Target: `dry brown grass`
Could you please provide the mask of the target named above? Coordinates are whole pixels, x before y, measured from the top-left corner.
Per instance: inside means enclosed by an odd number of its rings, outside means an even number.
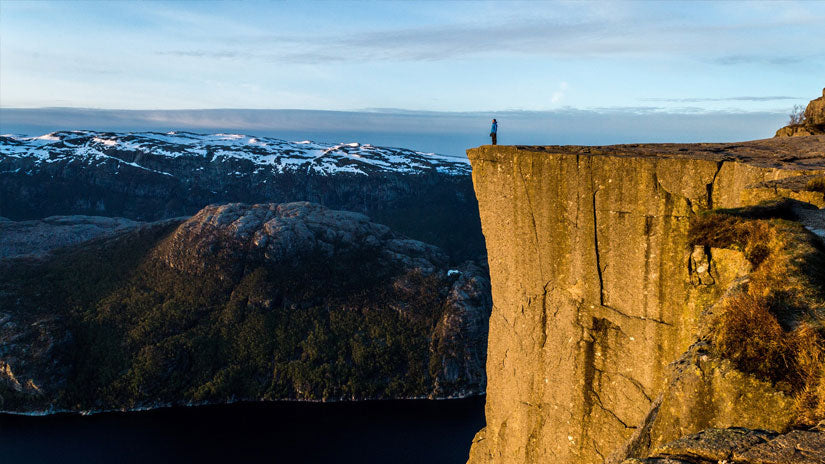
[[[769,229],[764,221],[751,221],[738,217],[719,213],[703,216],[692,224],[689,232],[691,244],[717,248],[727,248],[743,251],[747,259],[757,266],[766,258],[768,251],[765,245],[768,241]]]
[[[793,333],[793,339],[796,344],[796,369],[800,374],[802,382],[796,397],[796,407],[799,424],[812,425],[825,418],[825,338],[822,327],[816,327],[811,324],[802,324]]]
[[[713,341],[717,353],[733,362],[738,369],[752,374],[758,378],[773,382],[778,388],[794,395],[796,400],[797,423],[801,425],[812,425],[825,417],[825,332],[813,322],[803,322],[791,331],[784,330],[776,317],[770,310],[770,302],[763,297],[742,293],[727,300],[725,310],[714,325]]]
[[[771,314],[769,306],[765,298],[742,293],[731,298],[726,302],[725,309],[714,325],[714,344],[716,349],[739,368],[764,379],[768,379],[774,382],[785,381],[789,370],[793,366],[792,344],[775,316]]]
[[[713,324],[712,339],[717,354],[732,361],[738,369],[773,383],[795,396],[798,425],[809,425],[825,418],[825,291],[825,251],[820,243],[798,224],[779,219],[750,219],[744,209],[701,216],[690,228],[691,244],[742,250],[754,267],[745,290],[723,301],[724,310]],[[781,214],[783,209],[771,204],[769,209],[748,209],[758,217],[772,216],[765,211]]]
[[[825,193],[825,177],[818,177],[820,178],[815,178],[809,181],[806,186],[806,190],[820,192]]]

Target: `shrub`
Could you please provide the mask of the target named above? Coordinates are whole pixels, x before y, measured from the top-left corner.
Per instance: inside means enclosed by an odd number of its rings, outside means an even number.
[[[795,396],[797,423],[801,425],[812,425],[825,417],[825,335],[819,321],[804,322],[791,331],[785,331],[770,309],[770,301],[763,297],[743,293],[726,300],[725,310],[715,322],[712,340],[717,354],[731,361],[737,369],[752,374],[758,378],[771,382]]]
[[[724,311],[715,322],[714,329],[714,347],[726,358],[732,361],[739,369],[775,382],[783,379],[785,373],[789,368],[789,347],[784,331],[775,316],[771,314],[766,299],[743,293],[726,300]]]
[[[714,347],[741,370],[775,383],[785,382],[794,391],[800,391],[818,381],[821,374],[825,351],[821,332],[810,323],[802,323],[793,330],[785,331],[771,310],[770,298],[752,295],[748,293],[741,293],[728,299],[725,303],[725,310],[714,323]]]
[[[761,265],[768,253],[764,245],[769,239],[769,231],[765,223],[758,221],[751,221],[738,217],[725,214],[711,214],[702,217],[691,225],[689,232],[689,240],[692,245],[699,245],[709,247],[735,249],[744,252],[746,258],[755,266]]]
[[[793,109],[789,115],[789,125],[797,125],[805,123],[805,107],[801,105],[794,105]]]

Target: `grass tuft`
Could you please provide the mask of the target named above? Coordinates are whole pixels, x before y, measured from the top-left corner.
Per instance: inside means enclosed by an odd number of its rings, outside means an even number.
[[[806,190],[818,192],[825,193],[825,177],[818,177],[820,178],[815,178],[809,181],[806,186]]]
[[[744,252],[746,258],[756,267],[763,262],[769,253],[764,244],[768,241],[769,229],[765,222],[748,220],[741,217],[720,213],[716,213],[703,216],[693,223],[689,230],[689,240],[692,245],[700,245],[708,247],[733,249]]]
[[[780,389],[793,394],[796,400],[797,425],[811,425],[825,418],[825,252],[821,243],[800,225],[787,220],[792,212],[790,203],[781,201],[732,210],[719,210],[702,215],[693,222],[689,231],[691,245],[741,250],[754,267],[744,290],[723,301],[723,311],[713,324],[711,338],[717,355],[730,360],[738,369],[775,384]]]

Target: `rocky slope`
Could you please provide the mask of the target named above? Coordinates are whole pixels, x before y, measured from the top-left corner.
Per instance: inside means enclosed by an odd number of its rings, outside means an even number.
[[[752,430],[740,428],[710,429],[679,439],[653,450],[652,457],[641,459],[633,458],[626,460],[622,464],[717,464],[722,462],[730,464],[816,464],[825,462],[825,427],[818,427],[812,430],[794,430],[783,434],[762,430]]]
[[[53,216],[42,220],[16,221],[0,218],[0,236],[2,240],[0,244],[0,259],[27,257],[36,258],[42,258],[49,254],[52,250],[85,242],[95,238],[116,234],[136,227],[140,223],[122,218],[112,218],[88,216]]]
[[[822,97],[817,98],[811,101],[807,106],[804,113],[804,119],[802,123],[789,125],[779,129],[776,133],[775,137],[790,137],[797,136],[818,135],[825,134],[825,90],[824,88]]]
[[[494,309],[490,319],[486,426],[474,439],[469,462],[535,462],[588,463],[619,462],[625,458],[647,458],[662,445],[709,428],[745,427],[778,431],[807,424],[822,414],[825,355],[822,316],[825,305],[825,253],[821,239],[796,221],[804,215],[809,226],[822,220],[825,201],[818,179],[825,177],[825,135],[727,144],[673,144],[596,147],[480,147],[469,151],[489,259]],[[753,209],[744,206],[784,198],[793,199]]]
[[[455,263],[484,254],[484,247],[467,160],[397,148],[378,147],[354,143],[333,145],[308,142],[287,142],[279,139],[231,134],[204,135],[185,132],[157,133],[116,133],[85,131],[61,131],[37,137],[0,136],[0,215],[14,220],[37,219],[55,215],[88,215],[118,217],[147,221],[191,215],[208,204],[234,202],[269,202],[312,201],[331,208],[361,212],[413,238],[438,245],[447,251]]]
[[[22,249],[2,239],[5,257],[0,262],[0,410],[19,412],[102,410],[261,399],[335,400],[377,398],[452,397],[484,393],[486,329],[491,304],[486,270],[470,262],[450,269],[447,255],[437,247],[406,238],[358,213],[331,210],[314,203],[210,205],[191,218],[141,224],[85,218],[58,218],[41,222],[3,223],[0,233],[52,230],[63,231],[68,223],[98,238],[43,254],[44,249]]]

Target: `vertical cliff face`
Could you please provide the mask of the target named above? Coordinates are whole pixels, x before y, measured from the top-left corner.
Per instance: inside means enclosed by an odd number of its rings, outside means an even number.
[[[743,273],[747,263],[733,255],[713,262],[704,250],[692,250],[687,239],[690,218],[703,209],[740,206],[746,186],[804,174],[804,169],[818,169],[824,137],[801,149],[775,145],[678,145],[595,147],[484,147],[468,150],[489,258],[493,299],[488,348],[487,426],[475,437],[470,462],[526,462],[601,463],[623,447],[649,416],[669,376],[668,365],[680,357],[697,338],[700,314]],[[778,150],[801,161],[792,169],[771,153]]]

